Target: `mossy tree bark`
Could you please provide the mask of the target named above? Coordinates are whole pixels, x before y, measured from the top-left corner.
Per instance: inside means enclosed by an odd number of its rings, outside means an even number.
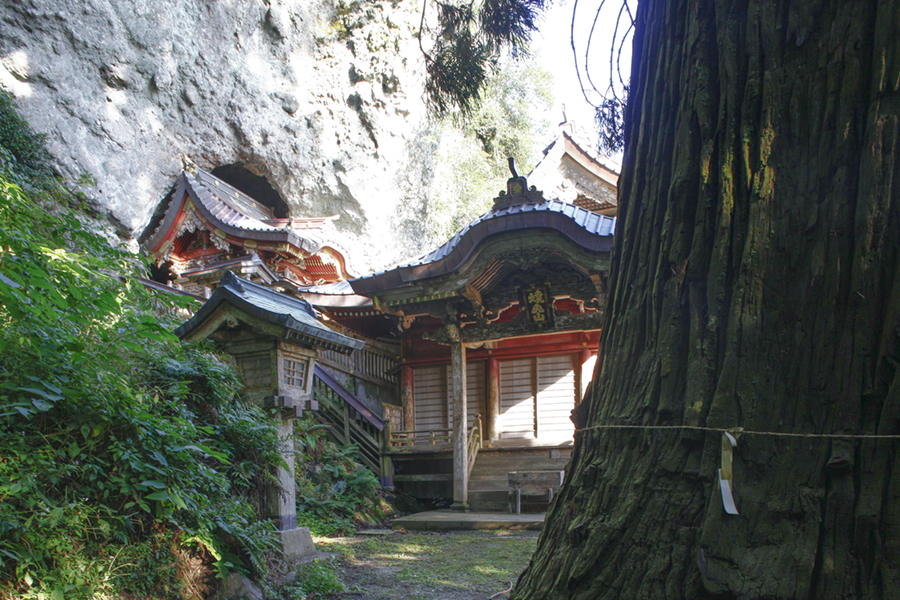
[[[743,428],[762,432],[900,434],[900,159],[900,3],[888,1],[690,0],[641,0],[638,11],[619,212],[606,323],[593,393],[577,412],[580,427],[625,424]],[[744,435],[734,452],[734,486],[739,515],[725,515],[717,481],[722,435],[685,430],[594,429],[579,433],[566,483],[552,509],[534,557],[512,596],[517,600],[629,598],[900,598],[900,442],[888,440],[847,440]]]

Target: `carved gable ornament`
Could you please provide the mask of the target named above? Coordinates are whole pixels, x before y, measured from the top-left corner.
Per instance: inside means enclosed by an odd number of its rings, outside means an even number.
[[[518,174],[515,165],[514,157],[508,158],[510,170],[513,176],[507,182],[507,188],[506,192],[501,192],[499,197],[495,198],[492,210],[494,211],[513,206],[525,204],[539,204],[545,201],[542,192],[537,190],[533,185],[529,190],[527,181],[525,177]]]

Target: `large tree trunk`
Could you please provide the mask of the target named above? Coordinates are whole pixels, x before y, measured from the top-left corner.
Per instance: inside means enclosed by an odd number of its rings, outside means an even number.
[[[900,91],[900,3],[888,1],[688,0],[640,0],[626,129],[627,140],[607,318],[593,393],[579,416],[580,431],[565,485],[551,510],[535,555],[512,596],[517,600],[628,598],[900,598],[900,441],[743,434],[734,452],[734,488],[739,515],[726,515],[718,485],[722,435],[711,430],[595,428],[616,425],[740,427],[757,432],[835,434],[900,434],[900,194]]]

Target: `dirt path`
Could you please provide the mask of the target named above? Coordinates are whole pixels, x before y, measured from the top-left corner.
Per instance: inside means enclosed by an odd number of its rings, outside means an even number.
[[[483,600],[508,588],[526,566],[535,548],[538,532],[489,532],[473,531],[446,533],[420,532],[385,532],[380,535],[360,535],[348,538],[316,539],[316,544],[321,550],[340,553],[343,557],[336,563],[336,570],[348,591],[330,598],[369,600]]]

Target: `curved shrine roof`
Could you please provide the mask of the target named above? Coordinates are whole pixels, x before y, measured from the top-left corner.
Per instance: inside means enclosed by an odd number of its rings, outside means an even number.
[[[363,346],[364,342],[341,334],[325,326],[318,321],[314,309],[306,300],[286,295],[237,277],[232,272],[226,272],[222,278],[219,287],[194,316],[174,331],[181,339],[189,336],[215,314],[220,305],[227,303],[253,316],[284,327],[288,330],[295,332],[305,341],[317,346],[347,354]]]
[[[192,171],[184,170],[176,183],[175,192],[170,198],[164,214],[144,244],[153,253],[159,253],[165,241],[178,237],[179,233],[176,228],[184,207],[186,193],[194,200],[197,210],[213,227],[235,238],[274,243],[286,243],[311,254],[318,252],[328,242],[321,234],[326,225],[330,222],[331,218],[295,219],[276,219],[271,209],[259,203],[251,197],[200,168],[194,167]]]
[[[560,233],[585,249],[597,252],[608,252],[611,248],[616,221],[615,217],[604,216],[574,205],[556,200],[537,203],[518,204],[493,210],[477,218],[440,247],[407,263],[366,276],[349,280],[349,284],[357,294],[366,295],[410,285],[422,279],[453,273],[463,265],[483,241],[495,235],[529,231],[550,230]]]

